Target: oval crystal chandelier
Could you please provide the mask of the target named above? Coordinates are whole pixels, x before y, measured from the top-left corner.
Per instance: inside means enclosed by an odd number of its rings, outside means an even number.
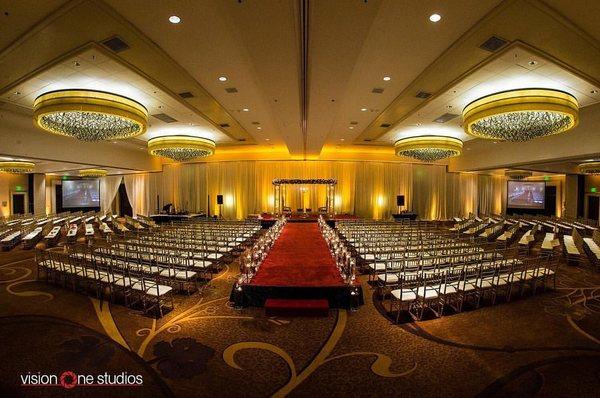
[[[107,175],[108,171],[105,169],[93,168],[89,168],[91,169],[85,169],[79,170],[79,176],[84,177],[95,177],[93,178],[99,177],[103,177]]]
[[[534,174],[530,171],[514,170],[509,170],[505,172],[505,176],[513,180],[522,180],[528,177],[530,177]]]
[[[427,162],[431,162],[451,157],[458,156],[462,153],[463,142],[459,139],[453,137],[441,136],[418,136],[414,137],[403,138],[396,141],[395,146],[396,155],[410,157]]]
[[[578,165],[579,172],[584,174],[595,175],[600,175],[600,161],[592,161],[594,162],[589,162],[583,163]]]
[[[30,173],[34,171],[35,164],[30,162],[20,161],[0,161],[0,172],[4,172],[17,174],[21,174]]]
[[[481,98],[467,105],[463,111],[463,126],[466,133],[479,138],[514,141],[526,141],[536,138],[565,132],[573,128],[578,124],[579,116],[579,107],[576,97],[562,91],[547,89],[520,89],[497,93]]]
[[[115,94],[91,90],[62,90],[45,93],[36,98],[34,105],[34,120],[37,126],[44,130],[56,134],[74,137],[84,141],[93,141],[122,139],[138,136],[146,131],[148,123],[148,112],[144,106],[133,100]]]
[[[210,156],[214,153],[216,145],[214,141],[202,137],[179,135],[173,135],[171,136],[163,136],[153,138],[148,141],[148,152],[153,155],[166,157],[176,161],[186,161],[201,157],[206,157]]]

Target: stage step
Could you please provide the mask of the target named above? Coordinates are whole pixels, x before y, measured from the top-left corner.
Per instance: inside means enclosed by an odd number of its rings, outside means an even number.
[[[328,300],[324,299],[278,299],[270,298],[265,301],[264,307],[267,316],[302,316],[325,317],[329,315],[329,305]]]

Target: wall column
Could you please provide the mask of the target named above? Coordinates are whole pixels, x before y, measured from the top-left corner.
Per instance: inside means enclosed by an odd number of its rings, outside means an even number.
[[[46,214],[46,178],[45,174],[41,173],[35,173],[33,176],[33,187],[34,209],[34,214],[39,215]]]
[[[572,218],[577,218],[578,202],[578,175],[574,174],[567,174],[565,181],[565,212],[564,216]]]

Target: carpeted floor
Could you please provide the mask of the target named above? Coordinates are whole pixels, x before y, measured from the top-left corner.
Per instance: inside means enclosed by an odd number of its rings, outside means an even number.
[[[366,304],[356,312],[332,310],[327,318],[287,318],[265,317],[262,309],[233,310],[226,301],[236,276],[237,264],[231,264],[200,294],[176,297],[176,309],[158,321],[118,304],[109,305],[62,287],[37,281],[31,253],[16,249],[9,253],[0,253],[0,396],[5,397],[143,397],[265,397],[269,396],[316,397],[325,396],[484,397],[598,397],[600,386],[600,274],[587,266],[563,267],[559,270],[558,289],[497,304],[417,323],[392,324],[382,303],[376,300],[363,277]],[[60,374],[66,370],[89,375],[126,373],[143,377],[143,387],[76,387],[69,391],[61,387],[21,387],[21,375],[38,372]]]
[[[316,223],[298,223],[290,222],[285,225],[280,236],[275,243],[250,284],[260,286],[278,286],[311,287],[340,286],[344,284],[334,261],[330,254],[329,249]]]

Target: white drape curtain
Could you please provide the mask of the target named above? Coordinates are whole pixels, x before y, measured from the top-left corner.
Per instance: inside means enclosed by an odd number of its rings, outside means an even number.
[[[500,190],[503,178],[492,178],[494,194],[488,198],[478,188],[478,175],[467,173],[448,173],[445,165],[418,165],[389,162],[331,161],[240,161],[165,165],[162,173],[139,174],[125,177],[127,192],[135,213],[145,214],[154,211],[167,203],[172,203],[177,209],[192,212],[209,212],[217,215],[221,210],[224,217],[230,219],[241,219],[252,213],[271,212],[274,204],[272,180],[276,178],[337,178],[335,209],[337,213],[355,214],[364,218],[389,219],[397,210],[396,195],[405,195],[405,209],[414,210],[422,219],[445,219],[479,212],[478,200],[484,200],[484,210],[491,209],[493,213],[500,213],[505,192]],[[302,207],[316,210],[325,204],[325,186],[298,186],[291,185],[286,188],[285,204],[293,209]],[[218,194],[224,195],[224,203],[220,208],[216,203]],[[156,201],[160,195],[160,204]]]
[[[150,181],[150,174],[137,174],[133,175],[128,175],[124,176],[124,182],[128,198],[131,205],[134,217],[136,214],[149,215],[151,208],[151,202],[150,197],[154,190]]]
[[[105,176],[100,179],[100,203],[101,211],[106,211],[111,209],[111,205],[115,198],[117,194],[120,185],[123,178],[122,176]]]

